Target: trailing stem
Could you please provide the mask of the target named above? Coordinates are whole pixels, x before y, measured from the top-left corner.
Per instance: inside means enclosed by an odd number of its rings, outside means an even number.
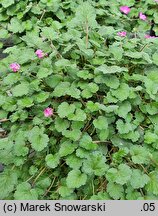
[[[86,18],[86,48],[88,48],[88,44],[89,36],[89,31],[88,20]]]

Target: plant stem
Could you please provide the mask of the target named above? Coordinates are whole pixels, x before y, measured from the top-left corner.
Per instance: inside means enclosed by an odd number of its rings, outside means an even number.
[[[39,20],[40,23],[43,18],[46,12],[46,10],[44,10]]]
[[[9,119],[0,119],[0,123],[9,121]]]
[[[86,48],[88,48],[88,44],[89,36],[89,31],[88,20],[86,18]]]
[[[55,52],[56,50],[57,56],[58,58],[62,58],[62,56],[58,51],[50,39],[50,46]]]
[[[37,176],[33,182],[32,185],[33,187],[35,183],[39,177],[43,174],[46,169],[46,168],[45,166]]]
[[[53,185],[55,181],[56,177],[55,176],[49,188],[48,187],[48,191],[47,189],[43,197],[45,197],[49,192]]]

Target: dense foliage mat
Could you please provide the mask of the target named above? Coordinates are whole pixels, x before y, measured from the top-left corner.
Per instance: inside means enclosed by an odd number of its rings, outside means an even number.
[[[1,126],[5,132],[0,138],[0,163],[4,165],[4,170],[0,175],[0,199],[7,199],[124,199],[128,200],[135,199],[157,199],[158,195],[158,64],[158,12],[158,1],[152,0],[119,0],[115,1],[101,0],[88,1],[76,0],[0,0],[0,38],[5,39],[11,38],[15,46],[3,50],[8,55],[0,63],[1,86],[0,91],[0,116]],[[3,49],[3,39],[0,45]]]

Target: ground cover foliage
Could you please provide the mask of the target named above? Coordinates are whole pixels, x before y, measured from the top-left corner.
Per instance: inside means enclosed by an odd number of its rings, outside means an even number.
[[[150,0],[139,1],[133,0],[119,0],[115,1],[97,0],[92,1],[70,0],[65,1],[57,0],[0,0],[0,38],[12,38],[14,46],[3,50],[8,56],[0,62],[1,87],[0,92],[0,113],[1,125],[6,134],[0,139],[0,163],[4,165],[4,170],[0,175],[0,199],[7,199],[117,199],[127,200],[136,199],[157,199],[158,195],[158,79],[158,39],[149,33],[150,29],[154,22],[153,30],[158,36],[158,1]],[[131,10],[126,14],[120,10],[120,6],[128,6]],[[3,40],[0,46],[3,47]]]

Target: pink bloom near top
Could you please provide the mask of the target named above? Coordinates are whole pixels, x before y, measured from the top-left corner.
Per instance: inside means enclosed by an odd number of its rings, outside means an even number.
[[[127,33],[124,31],[120,32],[117,33],[118,36],[125,37]]]
[[[139,18],[142,20],[146,20],[147,16],[146,18],[146,14],[145,16],[141,11],[139,14]]]
[[[47,107],[44,111],[44,115],[45,117],[49,117],[53,115],[53,109],[48,107],[48,109]]]
[[[121,6],[120,9],[120,11],[124,13],[124,14],[128,14],[129,13],[131,9],[127,6]]]
[[[11,68],[13,72],[16,72],[20,70],[20,65],[19,64],[15,62],[15,63],[10,64],[10,68]]]
[[[35,53],[38,57],[39,58],[43,58],[44,56],[44,54],[42,50],[38,49]]]

